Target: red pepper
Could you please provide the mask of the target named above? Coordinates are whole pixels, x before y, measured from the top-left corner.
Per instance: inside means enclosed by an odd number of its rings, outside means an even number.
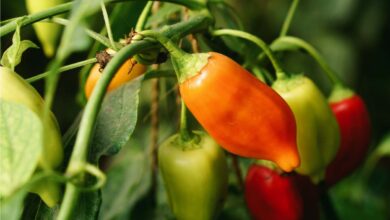
[[[245,183],[245,199],[252,217],[256,220],[299,220],[303,219],[312,220],[319,219],[319,198],[317,189],[308,177],[299,175],[295,173],[289,174],[280,174],[276,171],[265,166],[254,164],[249,168]]]
[[[371,135],[371,126],[368,112],[362,99],[351,91],[343,88],[336,88],[330,98],[330,106],[337,119],[340,128],[341,136],[341,141],[338,153],[332,163],[327,167],[325,181],[327,186],[329,187],[336,183],[356,169],[363,161],[367,153],[369,147]]]

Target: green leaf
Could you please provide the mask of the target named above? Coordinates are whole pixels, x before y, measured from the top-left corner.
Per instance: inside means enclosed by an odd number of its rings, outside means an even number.
[[[84,192],[80,193],[78,198],[75,202],[76,204],[72,214],[71,219],[96,219],[100,209],[101,203],[101,191],[95,191],[93,192]],[[47,207],[38,196],[30,194],[27,198],[25,204],[24,212],[23,213],[22,220],[30,220],[33,215],[34,219],[55,220],[59,212],[60,206],[58,205],[52,208]]]
[[[2,58],[0,62],[3,66],[10,68],[12,70],[16,69],[15,68],[21,61],[22,56],[23,52],[29,48],[39,48],[37,45],[32,42],[28,40],[25,40],[21,41],[20,36],[20,26],[21,18],[17,23],[17,27],[12,39],[12,43],[13,43],[4,53]]]
[[[73,214],[72,219],[97,219],[101,204],[102,201],[100,189],[99,191],[89,192],[84,192],[80,194],[75,208]]]
[[[91,42],[92,42],[91,38],[87,35],[85,29],[89,28],[85,21],[81,20],[75,28],[73,33],[71,37],[70,38],[69,42],[73,42],[67,46],[69,46],[68,50],[71,51],[82,51],[88,48]]]
[[[107,182],[102,191],[102,195],[103,201],[99,219],[129,219],[129,216],[138,200],[147,194],[150,188],[151,182],[150,164],[147,156],[141,148],[136,146],[129,147],[124,149],[120,156],[109,170],[107,176]]]
[[[103,101],[102,107],[97,118],[95,133],[91,143],[92,149],[90,157],[91,161],[96,163],[101,155],[111,155],[116,154],[129,139],[135,127],[137,120],[137,114],[139,99],[139,94],[142,78],[140,77],[127,83],[115,90],[107,94]]]
[[[25,200],[25,205],[23,210],[23,214],[21,218],[21,220],[30,220],[33,215],[35,220],[36,219],[41,219],[48,220],[55,219],[60,207],[59,205],[54,206],[56,207],[50,208],[44,204],[46,203],[41,200],[39,196],[35,194],[29,194]]]
[[[19,220],[22,214],[23,208],[23,201],[27,193],[27,191],[23,190],[21,190],[6,200],[0,198],[0,219],[3,220]]]
[[[242,26],[241,22],[233,9],[224,3],[218,3],[210,5],[210,9],[212,13],[215,18],[215,26],[219,28],[235,29],[239,30],[243,30],[243,26]],[[260,50],[255,46],[251,43],[246,40],[239,38],[228,36],[223,36],[221,38],[229,49],[245,57],[250,58],[256,56]]]
[[[115,4],[114,8],[111,13],[110,16],[111,28],[113,33],[114,39],[122,38],[127,35],[128,35],[131,29],[135,26],[139,16],[143,9],[146,3],[146,1],[136,1],[132,2],[126,1],[128,2],[119,3]]]
[[[42,136],[42,124],[40,118],[28,108],[22,105],[3,100],[0,100],[0,171],[0,197],[7,197],[12,195],[13,191],[22,185],[30,179],[37,166],[42,150],[43,141]]]
[[[162,24],[167,22],[174,14],[178,13],[182,10],[182,6],[174,4],[168,3],[164,3],[157,12],[151,15],[148,19],[146,23],[145,28],[151,28],[153,24],[154,25],[158,26]]]

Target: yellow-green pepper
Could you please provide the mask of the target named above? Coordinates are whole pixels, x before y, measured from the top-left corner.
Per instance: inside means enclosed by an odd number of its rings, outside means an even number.
[[[323,179],[326,166],[333,160],[338,150],[340,138],[339,129],[336,119],[329,106],[325,97],[314,83],[308,78],[302,75],[295,75],[290,77],[286,76],[280,78],[273,84],[273,88],[281,95],[288,104],[292,110],[297,124],[297,135],[298,149],[301,161],[301,165],[295,170],[299,173],[311,176],[313,181],[317,182]]]
[[[228,181],[227,177],[228,171],[224,152],[210,136],[202,132],[194,131],[192,140],[182,140],[180,134],[176,134],[167,139],[160,147],[158,153],[159,165],[167,191],[170,205],[176,218],[180,220],[206,220],[215,218],[222,205],[227,192]]]
[[[57,45],[62,29],[61,25],[53,23],[45,22],[39,22],[33,24],[36,33],[38,38],[42,45],[44,53],[47,57],[51,57],[54,55]],[[26,0],[26,6],[28,13],[36,13],[41,11],[58,5],[67,2],[67,0]]]
[[[22,78],[19,75],[8,68],[4,67],[0,67],[0,99],[24,105],[35,113],[44,122],[44,103],[42,98],[36,90]],[[45,129],[43,133],[44,137],[43,149],[40,157],[38,169],[54,169],[60,165],[63,159],[63,150],[59,128],[53,113],[50,112],[50,116],[49,120],[46,120],[44,127]],[[40,195],[44,202],[49,206],[53,206],[60,200],[60,189],[57,183],[44,180],[44,182],[40,182],[31,190]]]

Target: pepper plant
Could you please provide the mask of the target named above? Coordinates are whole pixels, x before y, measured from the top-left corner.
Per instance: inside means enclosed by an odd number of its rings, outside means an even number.
[[[1,21],[0,36],[11,45],[2,52],[0,72],[0,183],[1,219],[225,219],[325,219],[337,219],[340,214],[331,197],[331,188],[362,165],[368,156],[371,139],[370,115],[362,98],[344,83],[317,49],[302,38],[288,35],[300,0],[292,0],[278,36],[268,44],[261,38],[244,30],[240,16],[228,2],[207,0],[128,1],[124,0],[78,0],[72,1],[26,0],[25,4],[28,14]],[[297,70],[286,65],[285,58],[300,49],[305,50],[324,71],[332,88],[328,99],[327,92],[311,74],[304,74],[304,68]],[[72,97],[74,108],[81,110],[74,114],[71,124],[57,124],[56,108],[73,109],[62,104],[59,93],[64,83],[63,76],[69,73],[78,74],[78,94]],[[27,51],[36,51],[45,57],[47,65],[40,68],[42,73],[23,78],[23,67],[30,59]],[[363,170],[366,176],[386,150],[382,150],[370,157]],[[37,36],[27,40],[23,33],[27,32],[31,26]],[[39,85],[39,80],[44,82],[43,89]]]

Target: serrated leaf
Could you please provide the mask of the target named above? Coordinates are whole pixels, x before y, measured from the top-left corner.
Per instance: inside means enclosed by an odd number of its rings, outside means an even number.
[[[101,109],[97,118],[95,133],[91,143],[92,149],[90,157],[91,161],[96,163],[101,155],[111,155],[116,154],[129,139],[135,127],[137,120],[137,114],[139,99],[139,94],[142,77],[140,77],[127,83],[115,90],[108,93],[104,99]]]
[[[27,40],[25,40],[21,41],[20,36],[20,26],[18,22],[17,23],[17,27],[13,36],[12,41],[13,44],[5,51],[1,60],[1,65],[2,65],[11,69],[12,70],[16,69],[15,68],[21,61],[22,56],[23,52],[29,48],[39,48],[38,46],[31,41]]]
[[[108,172],[107,180],[108,180],[102,191],[102,197],[103,201],[99,219],[129,219],[129,215],[140,198],[146,195],[150,187],[151,179],[149,160],[147,160],[146,155],[141,149],[131,145],[131,148],[127,148],[121,155],[121,157],[118,163],[114,164]]]
[[[13,191],[22,185],[30,179],[37,166],[42,150],[43,137],[42,130],[42,125],[41,121],[37,115],[25,106],[7,101],[3,100],[0,100],[0,171],[0,197],[6,197],[11,195]]]

